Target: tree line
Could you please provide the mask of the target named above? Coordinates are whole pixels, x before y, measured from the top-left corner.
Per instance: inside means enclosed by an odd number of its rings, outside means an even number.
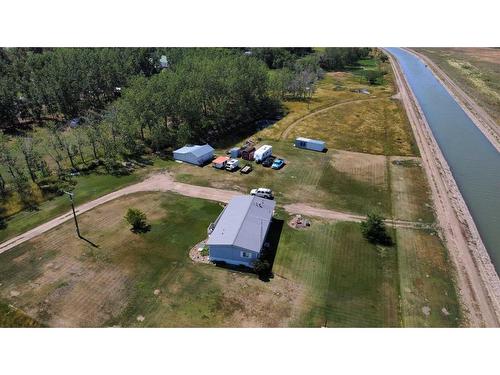
[[[116,88],[126,85],[130,77],[140,74],[149,76],[159,71],[159,56],[163,51],[159,49],[147,48],[65,48],[47,49],[5,48],[0,50],[0,127],[7,129],[19,127],[20,123],[50,119],[64,121],[80,115],[88,110],[102,110],[115,98]]]

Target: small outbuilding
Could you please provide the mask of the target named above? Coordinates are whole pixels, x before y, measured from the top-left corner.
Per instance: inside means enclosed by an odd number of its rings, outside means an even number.
[[[220,156],[218,157],[212,161],[212,166],[215,168],[220,169],[224,169],[226,165],[227,162],[230,158],[226,156]]]
[[[326,149],[326,145],[324,141],[311,139],[301,137],[297,137],[295,141],[295,145],[296,147],[310,150],[322,152]]]
[[[196,165],[202,165],[209,161],[213,159],[214,155],[214,149],[210,145],[207,144],[203,145],[187,145],[181,148],[174,151],[173,156],[175,160],[181,161]]]
[[[228,264],[252,267],[254,262],[260,257],[272,219],[275,206],[275,201],[262,198],[255,196],[246,195],[236,197],[231,200],[219,216],[216,221],[209,226],[208,231],[209,237],[207,243],[209,250],[209,260],[213,262],[224,262]]]

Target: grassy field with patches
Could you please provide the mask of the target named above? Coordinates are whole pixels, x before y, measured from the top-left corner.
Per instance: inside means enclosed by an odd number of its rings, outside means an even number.
[[[373,100],[366,99],[337,106],[307,118],[295,125],[286,138],[291,141],[300,136],[324,140],[330,148],[384,155],[414,155],[418,154],[406,116],[399,103],[395,100],[388,98],[382,98]]]
[[[365,67],[361,65],[352,68],[351,70],[339,72],[329,72],[317,85],[317,90],[311,99],[307,101],[295,100],[289,100],[284,103],[287,115],[275,124],[259,132],[257,136],[268,139],[275,140],[281,139],[284,131],[292,124],[307,115],[330,106],[361,99],[365,99],[369,96],[355,91],[362,89],[369,89],[370,93],[370,98],[387,98],[391,96],[395,93],[394,80],[392,73],[386,75],[382,84],[369,86],[363,76],[363,71],[373,67]],[[384,68],[390,71],[389,65],[385,65]]]
[[[26,317],[31,317],[34,322],[11,321],[4,310],[0,317],[3,325],[37,324],[60,327],[279,327],[284,326],[307,327],[389,327],[402,325],[453,326],[459,323],[458,306],[449,274],[445,251],[438,239],[425,231],[407,230],[390,231],[397,240],[395,247],[381,247],[370,244],[362,236],[358,224],[311,219],[312,226],[305,230],[295,230],[284,223],[273,269],[275,276],[268,282],[261,282],[255,275],[192,262],[187,255],[189,249],[206,236],[206,226],[219,215],[221,204],[164,193],[143,193],[120,198],[81,215],[79,221],[83,236],[99,247],[94,247],[75,236],[73,222],[68,222],[0,256],[0,303],[13,305]],[[152,230],[142,234],[133,234],[122,218],[128,207],[136,207],[146,211]],[[277,217],[287,222],[290,217],[278,208]]]
[[[82,235],[100,247],[95,248],[75,236],[73,222],[68,222],[0,256],[0,299],[5,303],[12,304],[43,324],[56,327],[151,326],[159,327],[250,326],[286,326],[292,315],[299,290],[293,282],[278,278],[264,284],[255,275],[235,272],[209,265],[194,264],[187,256],[189,248],[206,236],[207,225],[216,218],[222,208],[219,204],[201,200],[186,198],[172,194],[150,193],[125,197],[106,204],[80,216]],[[146,212],[151,224],[151,231],[143,234],[133,234],[123,219],[127,207],[138,207]]]
[[[435,63],[478,104],[485,109],[500,127],[500,50],[492,48],[417,48],[416,50],[430,58]]]
[[[392,215],[395,219],[399,219],[425,223],[431,223],[435,222],[434,212],[431,194],[427,179],[419,158],[390,157],[388,161],[391,185],[390,187],[392,199],[392,206],[393,210]]]
[[[270,188],[275,192],[276,199],[282,204],[300,202],[323,207],[361,213],[365,214],[372,211],[377,211],[387,216],[391,214],[389,188],[384,177],[380,179],[380,173],[385,174],[385,162],[380,167],[379,158],[364,154],[354,154],[359,163],[353,163],[354,169],[346,166],[349,162],[342,162],[343,159],[354,159],[351,153],[332,150],[326,153],[320,153],[294,148],[291,143],[276,140],[273,144],[273,154],[283,158],[286,162],[286,166],[280,170],[273,170],[251,162],[254,169],[248,176],[215,169],[210,166],[199,167],[186,164],[172,163],[169,168],[177,181],[198,185],[236,190],[247,193],[252,188],[262,186]],[[335,166],[337,162],[342,165],[340,169]],[[355,166],[361,164],[365,164],[361,169]]]
[[[401,314],[402,324],[406,327],[455,327],[461,325],[461,316],[459,304],[454,285],[453,275],[451,271],[453,267],[448,258],[447,251],[437,236],[422,230],[417,230],[398,228],[397,233],[398,259],[401,300]]]

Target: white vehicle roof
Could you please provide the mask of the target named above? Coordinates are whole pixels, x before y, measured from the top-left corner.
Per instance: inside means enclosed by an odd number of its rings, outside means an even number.
[[[263,153],[269,150],[270,149],[272,149],[272,146],[270,145],[264,145],[262,146],[258,149],[257,150],[255,153]]]

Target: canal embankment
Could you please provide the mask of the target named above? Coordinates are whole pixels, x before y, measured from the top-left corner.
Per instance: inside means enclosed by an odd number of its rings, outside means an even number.
[[[438,144],[421,107],[396,57],[390,53],[390,59],[400,93],[400,98],[405,108],[422,156],[422,161],[431,189],[441,238],[446,245],[456,270],[456,280],[465,316],[469,326],[478,327],[484,326],[491,327],[500,327],[500,281],[469,210],[460,191],[449,166]]]

